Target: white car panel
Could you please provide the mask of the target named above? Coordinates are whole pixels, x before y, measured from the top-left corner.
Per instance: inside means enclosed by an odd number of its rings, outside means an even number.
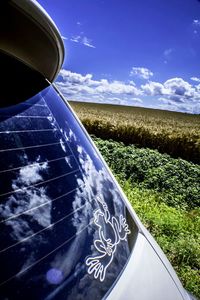
[[[157,299],[164,300],[184,300],[176,285],[163,264],[160,260],[151,246],[142,234],[138,234],[138,236],[133,252],[125,269],[116,285],[107,298],[109,300],[119,300],[123,299],[130,300],[153,300]]]

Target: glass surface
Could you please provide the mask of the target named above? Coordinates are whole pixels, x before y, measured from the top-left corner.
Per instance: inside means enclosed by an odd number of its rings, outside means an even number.
[[[1,268],[0,277],[0,300],[27,299],[101,299],[109,290],[122,271],[129,257],[137,233],[137,229],[125,206],[121,195],[105,166],[69,108],[52,87],[48,87],[42,92],[25,102],[9,108],[0,109],[0,264]]]

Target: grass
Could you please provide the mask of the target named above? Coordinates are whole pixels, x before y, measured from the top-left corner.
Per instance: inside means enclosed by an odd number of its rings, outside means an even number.
[[[131,204],[145,226],[149,230],[165,253],[173,266],[182,282],[183,286],[192,293],[197,296],[200,295],[200,276],[199,272],[200,268],[200,210],[197,208],[189,212],[172,207],[169,206],[162,202],[158,193],[144,189],[137,188],[132,186],[129,181],[120,181],[121,185]]]

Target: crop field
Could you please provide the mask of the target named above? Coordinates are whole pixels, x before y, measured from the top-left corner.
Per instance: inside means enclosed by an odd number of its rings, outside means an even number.
[[[124,142],[126,145],[133,144],[143,147],[148,147],[152,149],[157,149],[162,153],[167,153],[176,158],[180,157],[187,160],[197,163],[200,163],[200,116],[167,111],[124,106],[103,104],[99,104],[75,102],[70,102],[70,103],[78,115],[88,132],[104,139],[111,139]]]
[[[78,103],[72,102],[71,104],[90,133],[98,148],[115,175],[133,207],[145,226],[152,234],[167,256],[182,282],[184,287],[195,295],[200,297],[200,189],[200,166],[198,165],[200,152],[199,146],[200,136],[200,116],[191,115],[146,109],[105,105]],[[170,153],[171,155],[161,153],[163,152]],[[185,158],[173,158],[172,156]]]

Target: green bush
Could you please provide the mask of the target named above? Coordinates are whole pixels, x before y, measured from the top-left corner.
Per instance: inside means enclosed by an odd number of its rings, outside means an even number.
[[[191,209],[200,206],[200,166],[181,159],[175,159],[165,154],[161,154],[155,150],[134,147],[134,145],[126,146],[122,143],[116,142],[110,140],[108,141],[93,137],[94,141],[110,167],[111,167],[116,174],[123,174],[123,177],[130,180],[133,186],[137,186],[156,191],[162,194],[162,201],[171,206]]]

